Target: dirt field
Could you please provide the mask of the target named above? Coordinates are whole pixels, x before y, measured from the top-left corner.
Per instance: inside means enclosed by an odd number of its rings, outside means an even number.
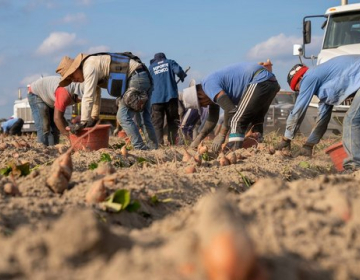
[[[67,147],[45,147],[28,137],[0,139],[2,146],[0,168],[3,172],[12,174],[0,176],[0,279],[176,279],[287,279],[360,279],[360,173],[345,175],[337,173],[324,149],[340,139],[330,139],[319,144],[312,159],[269,153],[269,148],[279,138],[271,133],[261,147],[238,150],[236,163],[224,167],[210,152],[204,156],[199,166],[196,161],[182,162],[184,149],[180,147],[165,147],[155,151],[129,151],[127,157],[121,154],[122,139],[111,137],[109,148],[93,152],[77,151],[71,155],[73,170],[67,189],[61,194],[55,193],[45,183],[53,172],[52,164]],[[86,203],[86,195],[94,185],[105,191],[107,197],[117,192],[123,204],[113,198],[113,203]],[[299,148],[301,138],[293,142],[293,151]],[[196,173],[187,173],[188,166],[195,166]],[[19,176],[27,172],[26,167],[32,171],[29,175]]]

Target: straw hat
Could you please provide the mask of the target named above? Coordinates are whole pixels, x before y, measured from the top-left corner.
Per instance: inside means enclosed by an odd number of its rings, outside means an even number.
[[[81,64],[89,55],[81,53],[77,55],[75,59],[73,59],[67,56],[64,56],[58,66],[56,70],[56,73],[60,74],[62,77],[59,83],[59,86],[64,87],[68,85],[72,82],[68,77],[74,73],[80,66]]]

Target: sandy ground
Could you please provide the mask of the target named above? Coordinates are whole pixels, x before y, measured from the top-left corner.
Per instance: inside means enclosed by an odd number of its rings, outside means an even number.
[[[61,194],[55,193],[48,187],[46,182],[53,172],[52,164],[68,147],[48,147],[35,143],[35,139],[27,136],[1,138],[0,142],[2,146],[0,165],[2,169],[13,166],[14,174],[0,177],[0,279],[218,279],[360,279],[360,173],[340,174],[335,170],[329,156],[324,153],[325,148],[340,139],[325,140],[318,146],[312,159],[269,153],[269,148],[278,138],[273,134],[265,138],[265,144],[257,148],[243,149],[237,152],[237,163],[226,166],[220,165],[220,160],[209,153],[198,166],[193,159],[189,162],[182,162],[184,151],[183,147],[164,147],[155,151],[130,151],[126,157],[121,154],[122,139],[111,137],[109,148],[92,152],[78,151],[71,154],[73,172],[66,190]],[[140,208],[134,211],[129,208],[116,212],[107,208],[101,203],[86,203],[87,192],[97,184],[102,186],[108,196],[121,189],[130,191],[132,205],[139,204]],[[31,173],[26,176],[19,176],[20,172],[14,167],[29,162]],[[186,173],[188,166],[195,166],[196,173]],[[294,140],[293,151],[299,147]],[[97,168],[91,169],[94,163],[98,164]]]

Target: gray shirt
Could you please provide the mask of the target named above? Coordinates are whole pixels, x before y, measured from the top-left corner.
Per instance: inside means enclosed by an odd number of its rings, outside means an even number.
[[[59,84],[61,77],[59,76],[50,76],[42,78],[41,78],[30,84],[31,92],[32,93],[40,97],[49,107],[54,108],[55,100],[55,92],[59,85]],[[72,95],[77,95],[80,99],[82,96],[82,90],[83,86],[78,83],[72,83],[64,88]]]

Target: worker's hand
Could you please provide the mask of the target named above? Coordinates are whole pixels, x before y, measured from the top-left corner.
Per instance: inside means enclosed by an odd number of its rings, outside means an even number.
[[[197,148],[200,143],[206,136],[205,134],[201,133],[200,132],[190,145],[191,148],[193,149],[197,149]]]
[[[98,120],[99,119],[96,119],[90,118],[90,120],[86,122],[86,127],[93,127],[97,124]]]
[[[71,124],[70,127],[70,131],[71,133],[76,135],[80,133],[80,131],[86,127],[86,123],[77,123],[75,124]]]
[[[291,148],[291,140],[284,137],[283,137],[280,143],[279,143],[275,146],[275,150],[280,150],[280,151],[284,149],[290,150]]]
[[[305,143],[299,151],[294,155],[295,157],[300,156],[312,157],[313,150],[313,146],[315,145],[309,143]]]
[[[266,62],[259,62],[258,64],[262,65],[264,67],[270,72],[272,72],[272,67],[273,65],[271,61],[270,62],[270,58],[269,60],[268,58]]]
[[[225,142],[226,136],[228,132],[228,128],[226,127],[225,127],[221,129],[221,130],[218,134],[214,139],[212,143],[212,151],[216,153],[220,151],[222,144]]]

